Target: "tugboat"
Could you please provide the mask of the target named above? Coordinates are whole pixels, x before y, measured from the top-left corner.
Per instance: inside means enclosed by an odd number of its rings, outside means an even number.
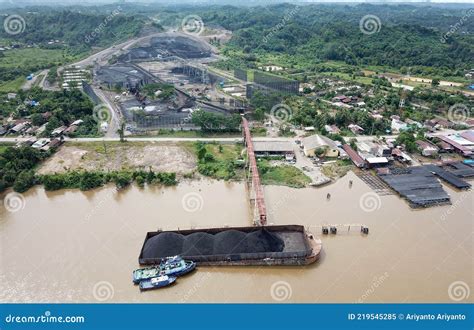
[[[159,265],[152,267],[144,268],[133,271],[133,280],[134,284],[138,284],[142,281],[162,275],[177,277],[182,276],[190,272],[195,269],[196,263],[192,261],[187,261],[183,260],[180,256],[173,256],[175,257],[170,257],[162,261]]]
[[[139,287],[141,291],[145,291],[150,290],[162,288],[168,286],[172,284],[176,281],[176,277],[170,277],[166,275],[161,275],[161,276],[150,278],[152,279],[143,280],[139,283]]]

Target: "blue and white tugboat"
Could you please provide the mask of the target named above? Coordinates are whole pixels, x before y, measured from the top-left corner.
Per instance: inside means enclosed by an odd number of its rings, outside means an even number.
[[[163,260],[159,265],[152,267],[138,269],[133,272],[133,282],[137,284],[144,280],[150,279],[161,275],[165,275],[169,276],[176,277],[182,276],[190,272],[196,268],[196,263],[192,261],[187,261],[183,260],[180,256],[174,256]]]
[[[161,276],[150,278],[152,279],[143,280],[139,283],[139,287],[141,291],[145,291],[150,290],[162,288],[168,286],[172,284],[176,281],[176,277],[169,276],[165,275],[161,275]]]

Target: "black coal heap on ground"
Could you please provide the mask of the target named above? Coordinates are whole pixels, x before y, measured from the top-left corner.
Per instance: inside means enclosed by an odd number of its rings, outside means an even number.
[[[234,254],[277,252],[282,252],[284,248],[284,241],[278,236],[264,229],[260,229],[249,233],[236,230],[226,230],[213,235],[205,232],[198,232],[187,235],[177,234],[179,233],[164,232],[150,238],[145,244],[143,251],[143,258],[162,258],[170,256],[179,255],[184,257],[189,256],[221,255]]]

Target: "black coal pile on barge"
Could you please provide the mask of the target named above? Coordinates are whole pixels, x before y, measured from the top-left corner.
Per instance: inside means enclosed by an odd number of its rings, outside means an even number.
[[[169,256],[178,255],[184,257],[204,255],[216,255],[250,253],[282,252],[284,248],[284,241],[276,235],[264,229],[260,229],[252,232],[247,233],[237,230],[231,230],[223,231],[213,235],[208,233],[199,232],[186,235],[170,232],[164,232],[149,239],[144,245],[143,254],[143,258],[164,258]]]
[[[318,258],[321,247],[321,242],[308,235],[302,226],[290,225],[286,226],[245,227],[231,228],[215,228],[194,230],[149,232],[147,235],[139,257],[139,263],[143,265],[159,263],[162,258],[178,255],[203,265],[285,265],[307,264],[313,262]]]

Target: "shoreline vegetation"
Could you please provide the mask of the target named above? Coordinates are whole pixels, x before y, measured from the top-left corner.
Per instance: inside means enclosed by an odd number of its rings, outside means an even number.
[[[192,153],[198,160],[195,169],[186,173],[166,172],[140,168],[132,168],[113,170],[98,170],[72,169],[59,173],[38,173],[40,166],[50,157],[54,155],[55,151],[45,153],[29,147],[0,146],[0,193],[10,187],[21,194],[36,185],[43,185],[46,191],[51,191],[65,189],[78,189],[84,191],[101,187],[107,184],[113,183],[120,189],[134,183],[141,187],[148,185],[157,185],[170,186],[177,185],[181,179],[188,180],[199,180],[201,177],[218,180],[244,182],[245,176],[246,155],[242,143],[229,144],[193,142],[180,143],[180,147]],[[308,185],[311,181],[301,170],[289,165],[274,165],[269,159],[258,159],[258,165],[263,185],[281,185],[296,188],[302,188]],[[117,142],[118,147],[122,145]]]

